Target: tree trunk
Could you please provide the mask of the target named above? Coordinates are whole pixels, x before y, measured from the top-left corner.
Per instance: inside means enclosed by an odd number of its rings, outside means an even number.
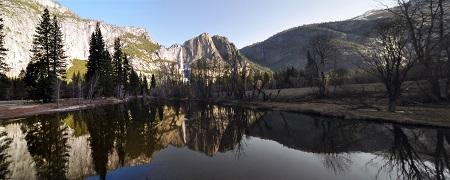
[[[326,78],[324,72],[321,72],[320,77],[321,78],[319,86],[319,94],[321,97],[325,96],[326,90]]]
[[[57,85],[56,89],[57,93],[56,91],[57,95],[56,93],[57,108],[61,107],[60,106],[60,101],[59,103],[60,95],[60,86],[61,82],[60,82],[58,77],[56,77],[56,87]]]
[[[446,51],[447,55],[447,73],[446,71],[447,75],[447,81],[445,91],[446,97],[448,102],[449,101],[450,101],[450,74],[450,47],[447,47]]]
[[[429,80],[428,80],[431,86],[431,93],[432,97],[435,102],[441,102],[443,98],[441,92],[441,85],[439,79],[439,75],[438,75],[434,73],[438,73],[438,70],[434,69]]]
[[[396,112],[396,107],[397,105],[396,100],[397,102],[396,98],[389,98],[389,102],[388,109],[389,112]]]

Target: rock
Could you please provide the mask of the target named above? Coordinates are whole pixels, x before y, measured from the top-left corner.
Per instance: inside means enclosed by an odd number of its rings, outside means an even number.
[[[12,69],[8,74],[10,76],[17,76],[23,68],[25,69],[30,60],[31,55],[30,51],[32,44],[32,38],[35,33],[35,28],[38,24],[44,8],[48,8],[50,12],[59,18],[64,36],[65,50],[68,57],[68,67],[71,67],[70,60],[75,59],[87,60],[89,55],[89,43],[90,37],[98,21],[94,20],[82,19],[71,11],[54,0],[15,0],[13,1],[6,1],[0,8],[3,15],[6,31],[6,46],[9,51],[7,52],[6,61]],[[151,39],[146,30],[142,28],[130,27],[118,27],[101,21],[101,29],[109,51],[113,53],[114,38],[120,37],[124,45],[124,50],[130,57],[131,63],[135,70],[147,75],[158,70],[158,60],[171,61],[179,64],[181,70],[188,69],[191,63],[199,59],[205,58],[210,59],[216,58],[224,60],[232,54],[239,54],[238,49],[227,38],[219,36],[211,36],[206,33],[187,41],[182,45],[177,44],[167,48],[162,47]]]
[[[200,59],[216,59],[224,61],[228,61],[231,56],[235,55],[242,56],[239,51],[234,44],[229,41],[226,37],[218,36],[210,36],[207,32],[200,35],[183,43],[183,45],[176,44],[168,48],[162,47],[153,54],[153,59],[158,59],[176,62],[180,64],[180,68],[182,71],[190,68],[192,63]],[[267,69],[258,66],[251,63],[252,68],[256,68],[260,70],[267,71]],[[251,61],[247,59],[249,62]]]
[[[10,76],[17,76],[22,69],[25,69],[30,59],[31,54],[30,51],[32,43],[32,38],[35,33],[35,27],[38,25],[43,9],[48,8],[50,12],[58,17],[61,23],[62,29],[64,35],[65,49],[68,60],[75,59],[87,60],[89,47],[89,39],[98,21],[83,19],[78,16],[65,7],[53,0],[15,0],[13,1],[5,1],[0,7],[6,30],[6,46],[8,50],[6,58],[6,62],[10,65],[12,69],[8,74]],[[124,42],[125,48],[131,56],[133,65],[139,65],[149,61],[151,57],[151,52],[153,48],[158,46],[150,37],[145,29],[133,27],[119,27],[101,21],[101,29],[108,47],[112,51],[114,39],[120,36]],[[144,49],[133,45],[144,44],[148,45]],[[135,68],[142,71],[145,66],[140,66]]]

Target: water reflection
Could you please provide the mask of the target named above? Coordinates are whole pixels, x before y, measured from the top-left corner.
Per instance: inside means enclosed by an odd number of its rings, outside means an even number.
[[[66,179],[68,157],[69,147],[67,143],[68,137],[68,127],[62,123],[60,115],[56,115],[54,116],[42,116],[28,119],[22,126],[22,131],[26,134],[25,138],[27,142],[28,149],[33,158],[37,168],[37,172],[39,179],[51,179],[55,177],[59,179]]]
[[[0,179],[9,179],[10,177],[10,170],[8,169],[9,163],[10,165],[10,159],[9,161],[10,156],[7,151],[12,141],[12,139],[7,137],[7,133],[3,130],[5,129],[1,129],[0,132]]]
[[[380,157],[383,163],[381,170],[392,172],[396,172],[393,178],[402,179],[445,179],[449,177],[449,162],[447,149],[449,148],[447,139],[445,135],[450,131],[441,129],[430,132],[412,129],[406,129],[402,128],[398,125],[393,125],[389,129],[393,138],[391,147],[382,153]]]
[[[272,112],[261,112],[232,107],[225,107],[207,104],[182,104],[162,105],[141,101],[131,103],[75,112],[38,116],[14,122],[5,122],[0,127],[0,179],[80,179],[88,177],[103,179],[116,176],[115,171],[124,177],[153,178],[168,179],[181,176],[185,179],[209,179],[213,178],[226,179],[269,179],[273,178],[292,179],[312,178],[319,179],[404,179],[445,179],[450,177],[449,170],[450,130],[441,128],[409,127],[393,124],[382,124],[334,119],[327,119],[290,113]],[[189,172],[174,168],[185,164],[196,165]],[[317,171],[303,172],[301,168],[306,169],[314,166]],[[259,173],[250,173],[240,176],[238,172],[244,168],[244,171]],[[223,173],[218,171],[214,166],[222,166]],[[322,169],[315,166],[316,163],[321,165]],[[284,159],[284,155],[293,159]],[[276,167],[283,167],[278,172]],[[360,169],[367,169],[363,174]],[[198,153],[205,155],[199,158]],[[283,152],[283,156],[276,153]]]

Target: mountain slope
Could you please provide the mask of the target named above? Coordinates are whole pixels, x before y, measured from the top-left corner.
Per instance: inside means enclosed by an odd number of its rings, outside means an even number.
[[[50,12],[58,17],[61,23],[64,36],[66,54],[69,60],[74,59],[81,59],[85,60],[88,58],[89,38],[94,30],[97,21],[93,20],[83,19],[79,17],[68,9],[64,7],[54,0],[7,0],[1,2],[0,11],[4,20],[6,31],[6,46],[9,50],[7,53],[6,62],[13,68],[7,75],[14,76],[18,75],[21,70],[25,68],[30,60],[31,53],[30,52],[32,41],[32,37],[35,32],[35,28],[39,22],[43,9],[48,8]],[[101,28],[108,47],[112,50],[114,38],[121,37],[124,43],[124,49],[131,57],[133,66],[138,70],[146,70],[143,68],[151,66],[147,66],[142,65],[151,63],[151,54],[160,47],[150,37],[145,29],[132,27],[118,27],[107,23],[101,22]]]
[[[383,10],[378,10],[374,11],[370,11],[363,15],[349,20],[336,22],[306,25],[290,29],[279,33],[262,42],[245,47],[240,50],[244,55],[258,63],[270,68],[273,70],[280,70],[291,66],[303,68],[306,63],[305,49],[306,49],[310,40],[316,35],[325,34],[333,36],[337,41],[343,51],[339,59],[339,66],[348,68],[353,66],[358,62],[359,57],[353,53],[351,53],[346,49],[357,46],[361,46],[368,40],[368,36],[377,25],[379,23],[389,18],[389,14]]]
[[[187,41],[181,45],[177,44],[167,48],[162,47],[154,53],[153,59],[157,59],[175,62],[179,63],[182,71],[184,70],[188,70],[192,63],[200,59],[218,59],[223,61],[227,61],[230,56],[237,55],[241,55],[241,54],[234,44],[229,41],[228,38],[220,36],[211,36],[206,33],[204,33]],[[244,57],[251,68],[264,72],[270,70],[254,63]]]

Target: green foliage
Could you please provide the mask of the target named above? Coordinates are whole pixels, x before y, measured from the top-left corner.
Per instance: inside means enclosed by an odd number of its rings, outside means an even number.
[[[43,6],[34,1],[28,0],[10,0],[10,2],[17,6],[25,9],[34,11],[37,13],[43,13],[43,12],[46,7]],[[58,18],[63,19],[69,18],[73,19],[77,19],[79,20],[80,18],[71,12],[67,12],[61,13],[57,12],[53,14],[51,14]],[[9,11],[8,8],[1,8],[3,13],[4,10]],[[13,12],[7,12],[10,14]]]
[[[90,41],[89,56],[87,66],[86,81],[89,85],[88,93],[89,98],[94,98],[95,95],[104,96],[108,97],[113,95],[113,72],[112,61],[111,56],[106,47],[100,27],[100,23],[97,23],[95,33],[94,31],[92,35]]]
[[[11,0],[9,1],[13,3],[14,4],[19,5],[19,7],[21,7],[28,8],[32,10],[40,13],[43,8],[43,7],[36,3],[36,2],[28,0]]]
[[[86,122],[85,121],[81,121],[75,118],[73,114],[69,114],[65,119],[64,117],[64,124],[68,126],[69,127],[74,130],[74,134],[72,134],[76,137],[79,137],[84,135],[89,134],[89,133]]]
[[[137,36],[130,33],[125,33],[127,34],[122,35],[121,39],[123,40],[125,46],[124,47],[123,52],[127,54],[132,57],[139,58],[145,60],[151,60],[151,54],[156,51],[159,47],[158,45],[150,41],[145,35]]]
[[[140,91],[140,86],[141,84],[140,79],[137,73],[132,68],[130,75],[129,80],[130,78],[129,87],[129,93],[131,93],[133,95],[138,95]]]
[[[50,61],[51,75],[52,73],[54,78],[61,78],[65,76],[66,70],[66,59],[64,47],[63,36],[60,24],[56,16],[54,16],[51,23],[52,23],[50,34],[50,40],[51,50]]]
[[[42,15],[41,20],[36,29],[36,33],[33,38],[32,53],[32,57],[30,62],[27,67],[27,73],[25,77],[25,81],[29,87],[29,94],[31,99],[37,100],[41,100],[44,102],[49,102],[52,98],[53,90],[51,86],[52,82],[50,66],[52,53],[52,41],[51,37],[52,29],[52,25],[49,11],[46,9]]]
[[[154,75],[151,76],[150,88],[152,89],[156,88],[156,80]]]
[[[118,38],[114,40],[114,52],[112,61],[113,69],[113,76],[115,93],[116,97],[122,97],[123,95],[123,91],[125,75],[124,72],[123,62],[125,58],[123,57],[125,56],[122,51],[122,45],[121,40],[122,39]]]
[[[87,61],[85,60],[75,59],[73,60],[72,61],[72,66],[67,69],[66,76],[66,82],[70,83],[72,80],[73,76],[79,73],[83,80],[87,72]]]

